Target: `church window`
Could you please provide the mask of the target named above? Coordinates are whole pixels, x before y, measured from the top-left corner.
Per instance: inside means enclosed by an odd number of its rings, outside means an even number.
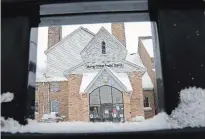
[[[104,41],[102,43],[102,54],[106,54],[106,45]]]

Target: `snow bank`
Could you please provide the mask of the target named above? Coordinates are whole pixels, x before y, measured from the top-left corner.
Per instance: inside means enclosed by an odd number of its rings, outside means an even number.
[[[171,126],[171,128],[175,128],[194,127],[205,127],[205,90],[199,89],[198,89],[194,87],[194,88],[185,89],[180,92],[180,102],[178,106],[172,113],[170,116]]]
[[[114,123],[95,123],[77,122],[73,122],[51,123],[38,123],[33,120],[29,120],[29,124],[25,126],[19,125],[20,124],[12,119],[5,120],[4,118],[1,118],[5,125],[1,128],[3,132],[9,132],[14,133],[18,132],[23,133],[27,132],[34,133],[82,133],[105,132],[115,132],[138,131],[158,130],[163,129],[180,128],[189,127],[205,127],[205,90],[194,88],[188,88],[190,89],[185,89],[180,92],[180,103],[178,107],[173,111],[171,115],[167,115],[166,113],[162,112],[150,119],[145,120],[141,122]]]
[[[1,94],[1,103],[5,102],[9,102],[13,100],[14,96],[14,94],[9,92]]]

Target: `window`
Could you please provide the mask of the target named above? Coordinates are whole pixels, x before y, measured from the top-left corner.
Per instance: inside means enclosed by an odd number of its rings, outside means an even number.
[[[35,112],[39,112],[38,111],[39,106],[38,108],[38,102],[36,100],[35,105]]]
[[[39,92],[39,84],[36,84],[36,92]]]
[[[122,94],[119,90],[118,90],[114,88],[112,88],[112,91],[113,103],[119,104],[117,103],[123,103],[122,97],[123,99]]]
[[[92,105],[99,104],[100,104],[99,92],[99,88],[98,88],[91,93],[93,94],[90,94],[90,101]]]
[[[104,41],[102,43],[102,54],[106,54],[106,45]]]
[[[146,97],[144,97],[144,107],[150,107],[149,104],[149,99],[146,95]]]
[[[51,112],[59,112],[59,101],[53,100],[55,101],[51,101]]]
[[[100,95],[101,103],[112,103],[112,99],[111,88],[110,86],[104,86],[100,87]]]
[[[54,83],[50,83],[49,86],[49,91],[52,92],[59,92],[60,90],[60,84],[56,82],[52,82]]]
[[[98,88],[92,92],[91,91],[90,98],[90,121],[95,122],[124,122],[124,111],[123,96],[122,92],[121,92],[115,88],[114,87],[105,85]]]

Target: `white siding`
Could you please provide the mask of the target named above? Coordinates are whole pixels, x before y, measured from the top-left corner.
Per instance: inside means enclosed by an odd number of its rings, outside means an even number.
[[[46,75],[49,76],[63,76],[63,72],[68,69],[82,62],[82,60],[80,54],[80,53],[88,43],[93,37],[94,36],[83,29],[79,29],[78,31],[74,33],[69,37],[64,40],[62,41],[64,42],[57,44],[59,45],[55,47],[47,53],[47,66]]]

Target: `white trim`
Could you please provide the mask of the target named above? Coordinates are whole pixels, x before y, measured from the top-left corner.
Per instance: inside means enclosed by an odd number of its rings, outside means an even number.
[[[66,70],[63,72],[64,76],[68,76],[70,72],[71,72],[80,67],[85,65],[86,63],[87,62],[82,62],[84,63],[81,63],[67,70]]]
[[[127,88],[126,87],[113,73],[106,67],[104,67],[95,77],[87,87],[85,90],[85,93],[91,93],[92,89],[91,91],[89,90],[96,81],[100,76],[103,72],[104,71],[105,71],[109,74],[111,75],[111,78],[112,76],[114,80],[121,86],[123,90],[120,90],[126,92],[127,92]]]
[[[71,72],[75,71],[77,69],[85,65],[86,64],[88,63],[86,62],[82,62],[84,63],[81,63],[71,68],[66,70],[63,72],[64,76],[68,76],[69,74],[73,74]],[[143,72],[143,76],[144,74],[147,70],[146,68],[139,66],[126,60],[123,60],[124,63],[130,65],[128,66],[133,66],[131,67],[136,68],[136,71],[142,71]],[[96,69],[94,70],[98,71],[101,69]]]
[[[136,68],[141,70],[145,72],[148,70],[146,68],[135,64],[126,60],[124,60],[124,64],[125,63]]]

